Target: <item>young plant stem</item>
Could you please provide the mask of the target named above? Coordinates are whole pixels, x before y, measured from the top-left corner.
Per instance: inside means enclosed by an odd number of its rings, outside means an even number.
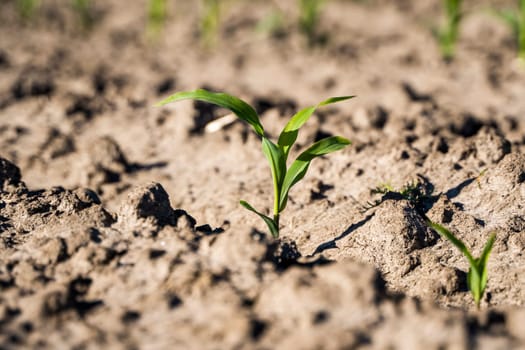
[[[279,184],[277,179],[273,172],[272,173],[273,185],[274,193],[273,214],[273,221],[275,225],[277,232],[277,238],[279,234],[279,223],[280,209],[279,204],[280,200],[281,184]]]
[[[280,214],[274,214],[274,215],[273,219],[275,224],[277,228],[277,234],[279,234],[280,228],[279,229],[279,224]]]
[[[273,210],[274,218],[277,218],[278,220],[280,212],[279,207],[280,191],[278,187],[274,183],[274,206]]]

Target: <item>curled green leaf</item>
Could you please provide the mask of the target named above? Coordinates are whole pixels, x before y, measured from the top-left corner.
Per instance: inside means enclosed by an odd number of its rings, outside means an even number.
[[[294,115],[286,125],[283,129],[280,135],[278,140],[278,144],[283,150],[285,156],[287,156],[290,148],[295,142],[297,138],[299,129],[304,125],[315,111],[319,107],[335,103],[353,98],[354,96],[340,96],[338,97],[332,97],[325,100],[314,106],[308,107],[301,110]]]
[[[447,239],[461,251],[469,261],[470,265],[476,265],[475,260],[464,243],[452,234],[449,230],[442,226],[434,222],[428,221],[429,226],[441,235]]]
[[[479,259],[478,260],[478,268],[481,275],[481,280],[480,293],[482,296],[486,287],[488,276],[488,268],[487,270],[488,259],[494,243],[496,236],[493,232],[489,238]]]
[[[276,238],[279,236],[279,229],[277,224],[269,217],[259,212],[253,208],[250,204],[243,200],[241,200],[240,203],[244,208],[253,212],[259,216],[267,225],[273,237]]]
[[[215,93],[202,89],[198,89],[193,91],[188,91],[176,93],[157,103],[155,106],[163,106],[169,103],[189,99],[198,100],[214,104],[232,111],[237,117],[251,125],[257,134],[262,137],[264,136],[264,129],[256,112],[249,104],[238,98],[224,93]]]
[[[352,143],[348,140],[339,136],[332,136],[321,140],[313,144],[306,150],[298,156],[296,160],[292,164],[286,173],[281,188],[281,194],[279,200],[279,211],[285,210],[288,194],[290,189],[305,176],[311,161],[315,158],[342,149]]]

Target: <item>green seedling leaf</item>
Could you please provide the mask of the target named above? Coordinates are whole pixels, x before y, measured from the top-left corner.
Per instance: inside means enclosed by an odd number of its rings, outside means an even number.
[[[305,108],[296,113],[285,126],[280,135],[278,140],[278,144],[282,149],[287,159],[289,151],[291,147],[295,142],[297,138],[299,130],[308,120],[315,111],[319,107],[335,103],[353,98],[354,96],[342,96],[338,97],[333,97],[321,102],[317,105]]]
[[[516,42],[518,50],[518,57],[525,61],[525,0],[519,0],[519,10],[510,10],[506,9],[493,11],[494,14],[504,22],[506,23],[511,30]]]
[[[480,302],[483,296],[488,279],[487,266],[488,259],[496,237],[494,233],[490,236],[486,244],[480,257],[478,258],[474,258],[463,242],[456,237],[448,230],[442,226],[429,220],[427,224],[442,236],[449,240],[454,245],[466,256],[470,264],[469,270],[467,274],[467,283],[477,307],[479,308]]]
[[[263,34],[272,36],[277,37],[284,34],[285,26],[284,16],[282,12],[276,9],[258,22],[256,27],[256,31]]]
[[[39,5],[39,0],[16,0],[16,5],[18,12],[20,16],[23,20],[27,20],[31,18],[34,14]]]
[[[447,12],[447,14],[451,15],[455,15],[459,13],[460,12],[460,8],[462,1],[463,0],[445,0],[445,5]]]
[[[459,28],[462,18],[461,8],[463,0],[443,0],[446,18],[444,26],[434,31],[437,38],[441,51],[442,55],[445,59],[449,59],[453,58],[455,51],[455,47],[459,33]]]
[[[512,28],[513,33],[517,34],[519,31],[519,20],[516,14],[511,10],[503,10],[499,11],[494,11],[495,15],[505,22],[510,27]]]
[[[221,7],[221,0],[201,0],[202,9],[202,13],[200,19],[200,32],[202,44],[206,47],[210,48],[214,45],[216,41],[220,23]]]
[[[276,238],[279,236],[279,230],[275,222],[269,217],[259,212],[253,208],[250,204],[243,200],[241,200],[240,203],[243,207],[253,212],[259,216],[267,225],[273,237]]]
[[[348,140],[339,136],[333,136],[321,140],[315,143],[297,157],[288,170],[281,187],[281,194],[279,200],[279,212],[285,209],[287,202],[288,193],[291,188],[304,177],[312,160],[317,157],[342,149],[352,143]]]
[[[331,136],[318,141],[313,144],[306,150],[299,155],[297,159],[300,160],[310,161],[315,158],[341,149],[352,143],[350,141],[340,136]]]
[[[91,7],[91,0],[73,0],[73,7],[77,13],[79,17],[81,25],[83,29],[88,29],[92,27],[94,20]]]
[[[270,164],[271,168],[275,170],[275,178],[278,184],[281,184],[284,177],[286,173],[286,165],[284,160],[284,156],[282,152],[272,141],[265,137],[262,137],[262,146],[263,152],[268,160]]]
[[[455,237],[449,230],[442,226],[436,223],[434,223],[429,221],[429,226],[432,228],[442,236],[443,236],[456,246],[467,258],[468,259],[470,264],[475,266],[475,260],[467,248],[462,241]]]
[[[239,98],[223,93],[216,93],[201,89],[196,90],[176,93],[157,103],[156,106],[162,106],[177,101],[189,99],[193,99],[211,103],[230,110],[239,118],[250,124],[259,136],[264,137],[264,129],[255,110],[248,104]]]
[[[481,273],[481,293],[482,295],[484,291],[487,283],[488,276],[487,267],[488,259],[494,243],[495,241],[496,236],[493,232],[489,238],[479,259],[478,260],[478,266],[479,270]]]
[[[163,28],[166,22],[167,16],[167,0],[149,0],[148,7],[148,21],[147,26],[148,34],[154,39],[159,35]]]
[[[308,43],[311,47],[315,43],[316,35],[316,28],[319,21],[321,8],[325,0],[298,0],[300,17],[299,18],[299,28],[305,35],[307,37]]]

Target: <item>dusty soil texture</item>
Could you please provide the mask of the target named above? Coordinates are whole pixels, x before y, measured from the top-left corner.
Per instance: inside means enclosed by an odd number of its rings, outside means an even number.
[[[163,32],[155,40],[145,35],[147,1],[94,1],[92,28],[82,28],[67,1],[45,0],[32,21],[20,21],[12,0],[0,3],[0,349],[525,349],[525,69],[518,64],[510,31],[485,9],[489,6],[512,6],[512,1],[465,1],[466,12],[454,61],[444,62],[429,28],[440,19],[440,1],[327,1],[318,28],[319,40],[310,48],[292,21],[297,17],[296,1],[275,1],[289,22],[274,36],[255,31],[258,22],[273,11],[269,1],[229,1],[222,14],[222,24],[215,47],[205,49],[199,43],[199,1],[170,1],[170,17]],[[294,155],[307,144],[328,135],[343,135],[354,142],[349,148],[314,161],[306,178],[291,191],[288,206],[281,217],[281,239],[273,239],[260,219],[237,204],[242,198],[266,213],[272,209],[272,179],[257,136],[244,124],[238,121],[214,133],[204,132],[207,123],[228,113],[202,103],[183,102],[161,108],[152,105],[173,92],[201,87],[229,92],[255,105],[270,136],[275,137],[295,111],[331,96],[356,94],[353,100],[320,109],[300,133]],[[448,227],[478,255],[492,231],[497,235],[488,269],[489,281],[478,311],[466,286],[467,261],[456,248],[428,227],[425,216]],[[401,193],[408,184],[413,187],[410,197]],[[388,183],[392,191],[373,191]]]

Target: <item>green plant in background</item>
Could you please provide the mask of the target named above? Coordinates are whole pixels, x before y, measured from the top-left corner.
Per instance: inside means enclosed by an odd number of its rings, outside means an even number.
[[[461,7],[463,0],[443,0],[443,4],[445,9],[445,22],[444,26],[434,31],[437,38],[442,55],[446,60],[452,59],[455,53],[455,46],[458,38],[460,25],[462,17]]]
[[[309,45],[313,45],[317,40],[317,33],[316,31],[320,16],[320,11],[323,4],[325,0],[298,0],[299,4],[299,28],[301,31],[307,38]]]
[[[147,32],[151,37],[156,38],[160,33],[164,27],[167,17],[167,0],[150,0],[148,4],[148,17]]]
[[[220,0],[202,0],[202,14],[200,18],[200,30],[201,40],[204,46],[209,47],[213,47],[217,39],[220,21],[220,15],[221,9]]]
[[[262,150],[270,165],[273,182],[274,199],[273,212],[273,218],[258,211],[245,201],[241,200],[240,204],[247,209],[255,213],[265,221],[273,237],[277,238],[279,234],[279,216],[286,206],[290,189],[305,176],[311,161],[315,158],[341,149],[349,145],[350,141],[339,136],[328,137],[314,143],[298,156],[291,165],[287,168],[287,160],[290,150],[297,138],[299,130],[319,107],[349,99],[355,96],[332,97],[316,105],[301,110],[292,117],[281,132],[276,144],[266,137],[264,129],[254,108],[245,102],[233,96],[222,93],[214,93],[201,89],[193,91],[176,93],[158,103],[157,106],[188,99],[198,100],[214,104],[230,110],[240,119],[251,125],[255,132],[262,140]]]
[[[75,11],[78,14],[82,28],[87,29],[91,28],[94,20],[92,11],[91,6],[91,0],[72,0],[72,4]]]
[[[389,183],[383,183],[370,190],[371,194],[379,194],[384,195],[391,193],[410,202],[420,213],[424,213],[428,208],[428,201],[432,200],[433,187],[426,179],[419,175],[418,178],[407,183],[400,188],[395,188]],[[368,202],[364,209],[366,211],[379,205],[386,199],[384,197],[373,202]]]
[[[473,256],[463,242],[456,237],[448,230],[442,226],[429,220],[428,225],[438,232],[441,236],[446,238],[462,252],[469,261],[470,267],[467,276],[467,284],[476,304],[476,305],[479,310],[481,298],[483,297],[488,278],[487,274],[487,262],[495,240],[496,235],[492,232],[479,258],[474,258]]]
[[[411,181],[399,189],[396,189],[389,183],[380,184],[379,186],[370,191],[374,194],[385,194],[389,192],[397,193],[403,198],[411,202],[415,203],[419,202],[422,197],[427,194],[422,193],[421,187],[419,181]]]
[[[525,63],[525,0],[519,0],[519,10],[505,10],[497,11],[496,13],[504,22],[508,24],[515,38],[517,45],[518,53],[518,57]]]
[[[256,31],[260,33],[266,34],[273,37],[281,37],[285,35],[285,23],[283,13],[277,9],[276,9],[263,18],[258,22],[256,27]]]
[[[39,5],[39,0],[16,0],[16,4],[17,10],[20,16],[23,20],[27,20],[31,18],[34,14]]]

